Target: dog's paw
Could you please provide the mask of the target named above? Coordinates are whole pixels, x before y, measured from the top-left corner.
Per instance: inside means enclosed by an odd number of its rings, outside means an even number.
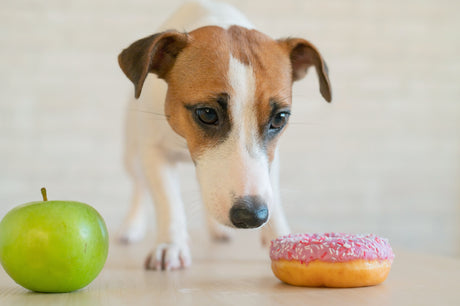
[[[221,231],[217,232],[210,232],[212,241],[219,243],[226,243],[230,241],[232,239],[231,234],[225,231]]]
[[[262,245],[266,247],[270,245],[271,241],[281,236],[289,234],[290,232],[289,228],[286,226],[284,226],[276,228],[271,224],[270,223],[266,225],[261,229],[261,241]]]
[[[208,228],[211,239],[215,242],[222,243],[229,242],[232,238],[232,229],[219,223],[214,220],[209,218],[208,221]]]
[[[271,233],[268,233],[268,231],[264,230],[264,227],[261,232],[261,242],[262,246],[266,247],[269,246],[270,241],[274,238],[273,237]]]
[[[229,242],[232,238],[232,234],[230,229],[223,226],[215,225],[210,231],[211,238],[214,242],[223,243]]]
[[[182,245],[171,243],[166,243],[162,244],[159,244],[148,256],[145,262],[145,269],[158,270],[173,270],[182,269],[190,266],[191,262],[191,257],[190,253],[189,248],[186,243]]]
[[[142,222],[136,222],[138,223],[125,224],[123,225],[117,235],[117,240],[121,243],[128,244],[138,242],[142,240],[145,236],[146,232],[146,225]]]

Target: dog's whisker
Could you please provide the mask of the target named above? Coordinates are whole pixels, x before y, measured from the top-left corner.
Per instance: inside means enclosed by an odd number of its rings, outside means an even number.
[[[187,201],[187,213],[189,218],[191,219],[195,219],[201,217],[203,213],[203,204],[201,198],[197,198],[199,199],[192,199]]]
[[[142,110],[138,109],[128,109],[128,111],[144,113],[149,114],[156,116],[161,117],[161,119],[167,119],[168,117],[168,116],[164,114],[151,111]]]
[[[321,124],[320,123],[312,122],[306,122],[294,121],[289,123],[291,125],[296,125],[313,126],[321,126]]]

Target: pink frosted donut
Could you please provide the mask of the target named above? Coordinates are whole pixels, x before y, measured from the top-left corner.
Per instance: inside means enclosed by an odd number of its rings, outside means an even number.
[[[323,234],[293,234],[277,238],[271,242],[270,255],[272,262],[272,269],[276,277],[285,282],[294,285],[303,286],[350,287],[369,286],[379,284],[385,280],[389,272],[394,258],[394,254],[388,240],[372,234],[362,235],[356,235],[333,233]]]

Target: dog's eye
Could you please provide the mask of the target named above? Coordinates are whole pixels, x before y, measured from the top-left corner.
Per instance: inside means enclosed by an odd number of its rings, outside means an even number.
[[[270,125],[270,129],[274,130],[278,130],[284,127],[285,123],[286,124],[290,114],[288,113],[290,112],[281,112],[277,114],[273,117],[273,118]]]
[[[200,121],[204,124],[211,125],[216,125],[218,122],[218,116],[216,110],[215,110],[211,108],[205,107],[203,108],[199,108],[195,110],[196,115]]]

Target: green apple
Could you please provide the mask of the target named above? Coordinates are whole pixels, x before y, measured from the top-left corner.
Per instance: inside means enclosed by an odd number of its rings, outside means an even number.
[[[87,204],[71,201],[47,201],[46,190],[42,187],[43,201],[32,202],[21,205],[8,212],[0,223],[0,262],[7,273],[20,285],[30,290],[40,292],[70,292],[84,287],[94,280],[104,266],[108,253],[108,233],[104,220],[96,210]]]

